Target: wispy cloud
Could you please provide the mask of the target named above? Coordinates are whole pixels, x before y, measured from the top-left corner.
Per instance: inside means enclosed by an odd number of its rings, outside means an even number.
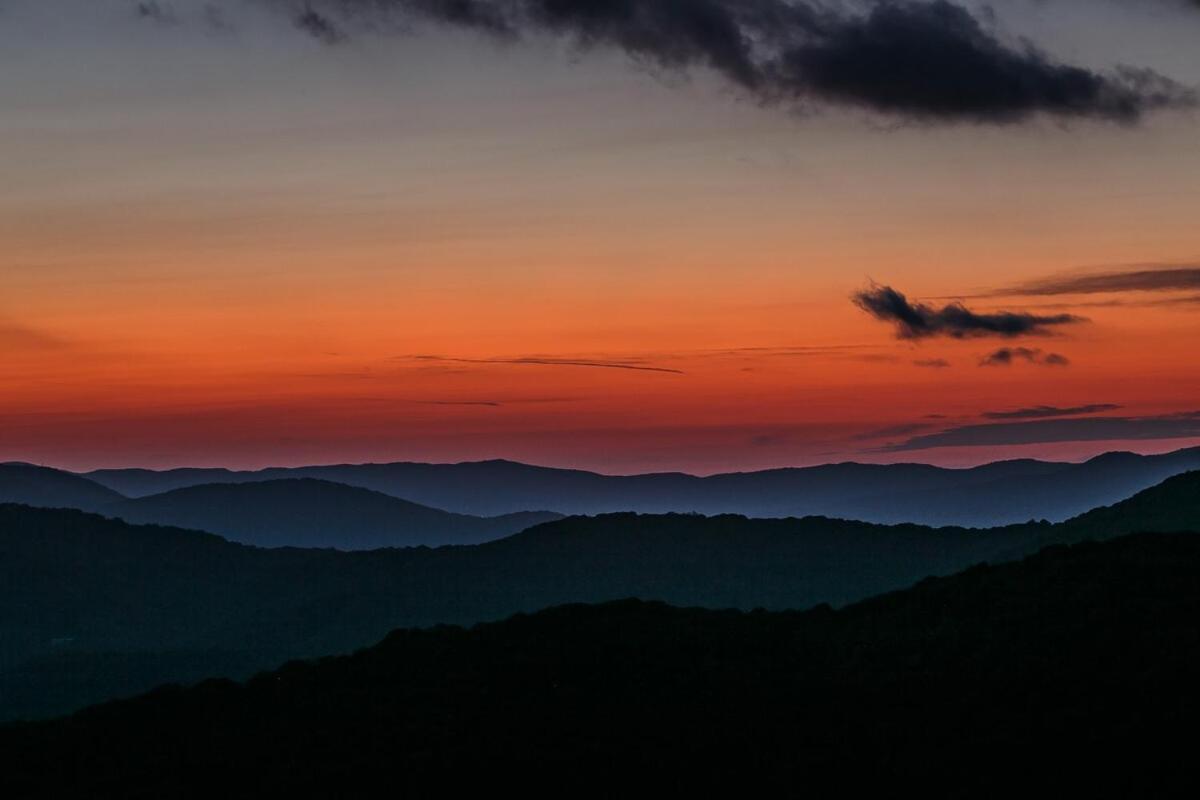
[[[1175,414],[1135,417],[1090,417],[1038,420],[961,426],[910,438],[904,442],[882,448],[881,452],[903,452],[944,447],[995,446],[1110,440],[1146,440],[1200,437],[1200,410]]]
[[[857,306],[877,319],[894,324],[897,338],[911,340],[939,337],[947,337],[960,339],[990,337],[1007,338],[1046,335],[1055,327],[1086,322],[1085,318],[1069,314],[1039,315],[1026,312],[1003,311],[992,313],[976,313],[960,303],[952,303],[938,308],[922,303],[909,301],[904,294],[889,286],[873,284],[851,296]]]
[[[1190,265],[1137,265],[1123,269],[1070,275],[1053,276],[1020,284],[991,292],[989,296],[1043,296],[1138,292],[1164,292],[1200,290],[1200,266]],[[1188,298],[1191,302],[1197,302],[1200,298]]]
[[[981,416],[987,419],[998,420],[1038,419],[1088,415],[1121,409],[1121,405],[1104,403],[1106,404],[1094,404],[1066,407],[1060,407],[1045,405],[1023,408],[1010,411],[994,411],[984,412]]]
[[[5,321],[0,318],[0,353],[18,351],[43,350],[57,349],[69,346],[67,341],[39,329]]]
[[[929,423],[907,423],[863,432],[850,438],[854,441],[868,441],[893,438],[901,436],[907,436],[921,431],[930,429],[933,425]]]
[[[397,357],[401,360],[409,359],[418,361],[463,364],[539,366],[552,367],[573,367],[628,370],[675,374],[686,374],[682,370],[629,361],[588,360],[584,359],[541,357],[489,358],[466,358],[419,354],[417,355]]]
[[[486,407],[495,408],[502,407],[504,404],[498,401],[474,401],[464,400],[460,401],[452,400],[419,400],[411,402],[423,405],[444,406],[481,407]]]
[[[937,358],[933,359],[919,359],[912,362],[917,367],[937,369],[942,369],[951,367],[951,363],[947,360],[942,358]]]
[[[1053,367],[1062,367],[1067,366],[1071,363],[1066,356],[1058,353],[1044,353],[1041,349],[1022,347],[1001,348],[987,355],[980,360],[980,366],[991,367],[998,367],[1009,366],[1015,363],[1022,362]]]

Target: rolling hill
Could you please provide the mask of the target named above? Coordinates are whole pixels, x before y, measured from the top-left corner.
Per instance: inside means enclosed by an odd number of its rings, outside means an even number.
[[[160,494],[114,503],[103,508],[103,513],[131,522],[191,528],[218,534],[230,540],[261,547],[308,547],[358,550],[425,545],[475,544],[507,536],[536,524],[560,518],[551,512],[523,512],[488,518],[450,513],[361,488],[306,477],[240,484],[208,484],[172,490]]]
[[[1200,472],[1177,478],[1150,495],[1064,525],[1035,524],[984,531],[877,525],[820,518],[769,520],[724,516],[622,514],[552,521],[499,541],[473,546],[350,552],[303,549],[258,549],[187,530],[135,525],[73,511],[0,506],[0,719],[61,713],[100,699],[132,693],[168,680],[194,680],[206,674],[242,676],[290,658],[344,652],[372,643],[392,628],[446,623],[469,624],[571,602],[595,603],[630,597],[712,608],[803,609],[822,603],[840,605],[910,585],[927,576],[949,574],[977,563],[1019,557],[1054,541],[1109,537],[1147,529],[1138,507],[1169,507],[1171,529],[1200,531]]]
[[[498,539],[539,523],[561,518],[554,512],[527,511],[486,518],[442,511],[366,489],[309,478],[189,486],[150,496],[130,498],[81,476],[55,469],[24,464],[0,464],[0,501],[39,507],[72,508],[96,512],[135,523],[171,525],[217,533],[230,540],[263,547],[321,547],[347,550],[477,543]]]
[[[1185,730],[1200,709],[1200,537],[1151,534],[1046,550],[1021,562],[975,568],[836,611],[756,612],[685,610],[634,601],[557,608],[476,627],[394,631],[374,647],[347,656],[292,663],[242,684],[212,680],[190,688],[170,687],[53,722],[0,727],[0,785],[20,797],[272,797],[354,795],[381,784],[420,793],[487,786],[590,794],[645,789],[680,792],[729,785],[847,795],[915,793],[930,797],[1082,796],[1181,796],[1193,786],[1197,771]]]
[[[51,468],[21,463],[0,464],[0,503],[18,503],[32,506],[55,508],[72,508],[95,511],[124,499],[121,494],[105,486],[75,474]]]
[[[1113,452],[1078,464],[1023,460],[999,462],[970,469],[945,469],[919,464],[868,465],[851,463],[699,477],[677,473],[611,476],[582,471],[538,467],[507,461],[442,464],[401,463],[273,468],[247,473],[223,470],[100,470],[87,477],[132,497],[202,483],[229,483],[307,477],[354,485],[453,512],[487,516],[544,508],[566,514],[596,514],[613,512],[735,514],[757,517],[824,516],[888,524],[905,523],[991,527],[1043,519],[1059,522],[1091,509],[1123,500],[1176,474],[1200,468],[1200,447],[1152,456]]]

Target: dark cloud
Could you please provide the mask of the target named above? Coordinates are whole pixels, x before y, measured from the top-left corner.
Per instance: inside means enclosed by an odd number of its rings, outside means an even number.
[[[1068,314],[1048,315],[1037,315],[1025,312],[976,313],[957,302],[937,308],[921,303],[910,302],[905,295],[889,286],[873,285],[854,294],[852,299],[859,307],[879,320],[894,323],[898,339],[919,339],[943,336],[962,339],[967,338],[994,337],[1010,338],[1048,334],[1051,327],[1084,322],[1084,318]]]
[[[913,365],[924,368],[931,368],[938,369],[949,368],[951,365],[949,361],[941,358],[935,359],[926,359],[914,360]]]
[[[538,357],[504,358],[459,358],[430,355],[415,355],[407,357],[419,361],[427,361],[470,364],[550,366],[555,367],[577,367],[630,370],[676,374],[685,374],[682,370],[626,361],[601,361]]]
[[[995,292],[992,296],[1043,296],[1129,292],[1134,291],[1158,292],[1200,290],[1200,266],[1167,266],[1145,265],[1123,270],[1052,277],[1029,282]]]
[[[848,106],[905,119],[934,122],[1016,123],[1037,115],[1133,122],[1154,109],[1195,106],[1195,93],[1155,72],[1122,67],[1106,74],[1058,62],[1027,43],[1007,40],[965,8],[947,0],[889,0],[840,4],[807,0],[306,0],[292,5],[297,25],[322,41],[336,42],[350,26],[408,30],[413,21],[424,20],[515,40],[528,33],[558,36],[584,48],[615,48],[654,68],[683,71],[705,66],[763,104]]]
[[[134,13],[138,18],[152,21],[160,24],[173,25],[177,23],[178,19],[172,7],[154,0],[146,0],[134,4]]]
[[[988,419],[1000,420],[1040,419],[1087,415],[1120,409],[1121,405],[1107,404],[1092,404],[1068,407],[1059,407],[1044,405],[1018,409],[1010,411],[1000,411],[984,412],[981,416]]]
[[[346,35],[332,19],[308,6],[307,6],[294,15],[294,24],[301,30],[316,40],[329,45],[340,43],[346,39]]]
[[[884,452],[902,452],[942,447],[993,446],[1116,440],[1144,440],[1200,437],[1200,411],[1175,414],[1139,417],[1088,417],[971,425],[952,428],[935,433],[913,437],[904,442],[884,448]]]
[[[1067,357],[1057,353],[1044,353],[1041,349],[1021,347],[1001,348],[983,357],[980,362],[980,366],[994,367],[999,366],[1009,366],[1017,362],[1024,362],[1046,366],[1068,366],[1070,362]]]

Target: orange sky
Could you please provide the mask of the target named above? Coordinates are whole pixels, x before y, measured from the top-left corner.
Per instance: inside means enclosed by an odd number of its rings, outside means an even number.
[[[1173,116],[1130,128],[1088,123],[1010,128],[879,126],[851,114],[792,115],[755,107],[706,82],[656,81],[613,56],[568,65],[554,51],[461,47],[454,37],[397,50],[374,43],[332,56],[311,44],[256,48],[246,41],[142,43],[132,52],[79,49],[76,61],[45,74],[45,56],[16,42],[0,101],[19,112],[0,119],[0,242],[0,458],[85,467],[134,464],[254,466],[321,461],[510,458],[615,471],[674,469],[703,472],[843,460],[920,459],[955,464],[1023,454],[1077,458],[1117,446],[1161,450],[1193,442],[1185,439],[874,452],[912,434],[980,422],[980,413],[1032,406],[1120,405],[1106,415],[1149,416],[1200,410],[1200,305],[1098,307],[1094,301],[1160,299],[1160,295],[966,299],[978,311],[1064,303],[1091,320],[1048,338],[901,341],[849,301],[871,279],[936,304],[1049,275],[1149,263],[1183,266],[1200,260],[1200,144],[1194,115]],[[980,367],[981,357],[1004,345],[1064,353],[1071,366]],[[654,366],[672,372],[533,362],[529,359]]]

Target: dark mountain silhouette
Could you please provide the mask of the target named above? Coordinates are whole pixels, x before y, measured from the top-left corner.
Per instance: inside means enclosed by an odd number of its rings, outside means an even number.
[[[476,627],[394,631],[376,646],[349,656],[293,663],[242,684],[211,680],[190,688],[164,688],[138,698],[96,707],[65,720],[0,727],[0,779],[13,797],[347,796],[381,785],[422,792],[475,786],[582,792],[711,788],[732,780],[744,790],[766,784],[818,794],[953,797],[1181,795],[1195,787],[1196,770],[1189,729],[1200,706],[1200,536],[1145,534],[1108,542],[1053,547],[1021,562],[979,567],[836,611],[756,612],[685,610],[635,601],[561,607]]]
[[[424,545],[473,544],[500,538],[561,516],[550,512],[525,512],[487,518],[445,512],[358,487],[307,478],[236,484],[212,484],[189,487],[109,505],[102,512],[130,522],[169,525],[216,533],[230,540],[262,547],[331,547],[348,550]]]
[[[629,597],[714,608],[802,609],[822,603],[839,605],[910,585],[929,575],[946,575],[980,562],[1019,557],[1057,539],[1107,538],[1146,529],[1136,509],[1148,505],[1172,508],[1172,529],[1200,531],[1200,472],[1179,477],[1146,498],[1135,498],[1097,517],[1058,525],[1040,523],[983,531],[902,526],[888,527],[820,518],[769,520],[724,516],[616,514],[593,518],[569,518],[538,526],[506,539],[477,546],[397,549],[363,552],[252,548],[193,531],[130,524],[78,512],[2,506],[0,514],[0,719],[61,713],[100,699],[133,693],[168,680],[189,681],[207,675],[243,676],[291,658],[343,652],[372,643],[394,627],[474,623],[570,602],[601,602]]]
[[[1120,501],[1173,475],[1200,468],[1200,447],[1157,456],[1110,453],[1079,464],[1020,460],[994,463],[971,469],[946,469],[920,464],[869,465],[852,463],[698,477],[677,473],[619,476],[532,466],[506,461],[447,464],[403,463],[272,468],[254,472],[214,470],[104,470],[88,474],[90,478],[132,497],[200,483],[237,483],[293,477],[311,477],[367,488],[438,508],[476,515],[492,515],[544,508],[567,514],[593,514],[614,512],[736,514],[758,517],[824,516],[889,524],[907,522],[920,524],[990,527],[1042,519],[1059,522],[1098,506]]]
[[[1093,537],[1096,531],[1183,531],[1195,529],[1197,521],[1196,508],[1200,503],[1200,472],[1192,472],[1171,478],[1120,503],[1094,509],[1070,520],[1058,529],[1061,534],[1057,541],[1080,541]]]
[[[107,487],[75,474],[51,468],[21,463],[0,463],[0,503],[19,503],[37,507],[58,508],[74,508],[94,511],[124,499],[122,495]]]

